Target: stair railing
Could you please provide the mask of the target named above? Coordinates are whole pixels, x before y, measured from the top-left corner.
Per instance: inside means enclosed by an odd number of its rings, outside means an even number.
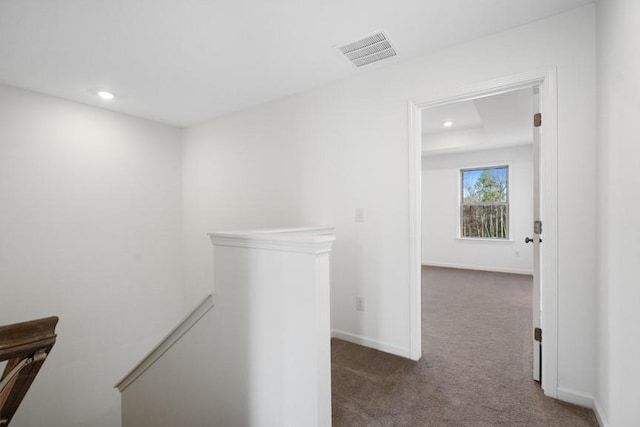
[[[8,361],[0,378],[0,427],[7,427],[15,414],[19,406],[56,341],[55,328],[59,318],[54,316],[46,318],[8,325],[0,326],[0,362]]]

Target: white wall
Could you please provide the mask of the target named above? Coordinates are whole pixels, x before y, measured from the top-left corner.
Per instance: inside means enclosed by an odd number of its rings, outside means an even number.
[[[594,230],[595,104],[595,8],[591,5],[545,20],[426,55],[411,61],[370,71],[364,70],[356,77],[194,126],[184,130],[183,196],[185,277],[187,305],[197,302],[210,288],[212,276],[206,232],[225,229],[305,224],[335,224],[337,239],[332,260],[332,284],[333,328],[354,339],[408,356],[410,343],[409,324],[408,100],[429,101],[489,80],[542,68],[558,67],[559,200],[559,383],[565,390],[593,394],[594,386],[595,235],[584,230]],[[355,299],[358,294],[366,298],[365,312],[355,311]],[[365,222],[355,222],[354,209],[362,206]]]
[[[449,267],[532,274],[532,245],[524,243],[524,238],[531,235],[533,216],[532,167],[532,151],[531,146],[516,147],[426,156],[422,157],[422,258],[423,264]],[[498,165],[509,165],[509,240],[460,239],[460,170],[464,168],[473,168]]]
[[[640,291],[638,276],[638,242],[640,238],[640,229],[637,215],[640,210],[640,200],[637,196],[640,183],[638,171],[640,148],[638,144],[640,104],[640,84],[637,79],[640,74],[640,34],[640,2],[633,0],[607,0],[597,2],[598,14],[597,29],[598,67],[598,255],[598,389],[596,398],[597,408],[606,425],[614,427],[630,427],[640,425],[640,411],[638,387],[640,380],[640,341],[638,333],[640,322]]]
[[[175,128],[0,85],[0,262],[0,325],[52,315],[59,316],[58,341],[12,422],[14,427],[53,426],[67,427],[120,425],[120,395],[112,386],[168,329],[182,314],[181,251],[181,176],[180,131]]]

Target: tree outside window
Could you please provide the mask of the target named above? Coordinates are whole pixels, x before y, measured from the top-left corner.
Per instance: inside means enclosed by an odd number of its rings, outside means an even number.
[[[493,167],[461,170],[461,237],[495,239],[509,239],[508,218],[509,213],[508,192],[508,166]]]

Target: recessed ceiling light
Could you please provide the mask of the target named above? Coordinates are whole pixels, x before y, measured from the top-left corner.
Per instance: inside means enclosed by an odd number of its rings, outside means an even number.
[[[97,94],[99,97],[105,100],[111,100],[115,98],[115,96],[112,92],[104,91],[98,91]]]
[[[453,122],[451,121],[445,121],[443,124],[444,127],[451,127],[453,126]]]

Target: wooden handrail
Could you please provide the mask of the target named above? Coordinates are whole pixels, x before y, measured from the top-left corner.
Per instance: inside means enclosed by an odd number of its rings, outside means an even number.
[[[0,361],[8,361],[0,379],[0,427],[7,427],[56,341],[55,328],[59,318],[54,316],[46,318],[8,325],[0,327]]]

